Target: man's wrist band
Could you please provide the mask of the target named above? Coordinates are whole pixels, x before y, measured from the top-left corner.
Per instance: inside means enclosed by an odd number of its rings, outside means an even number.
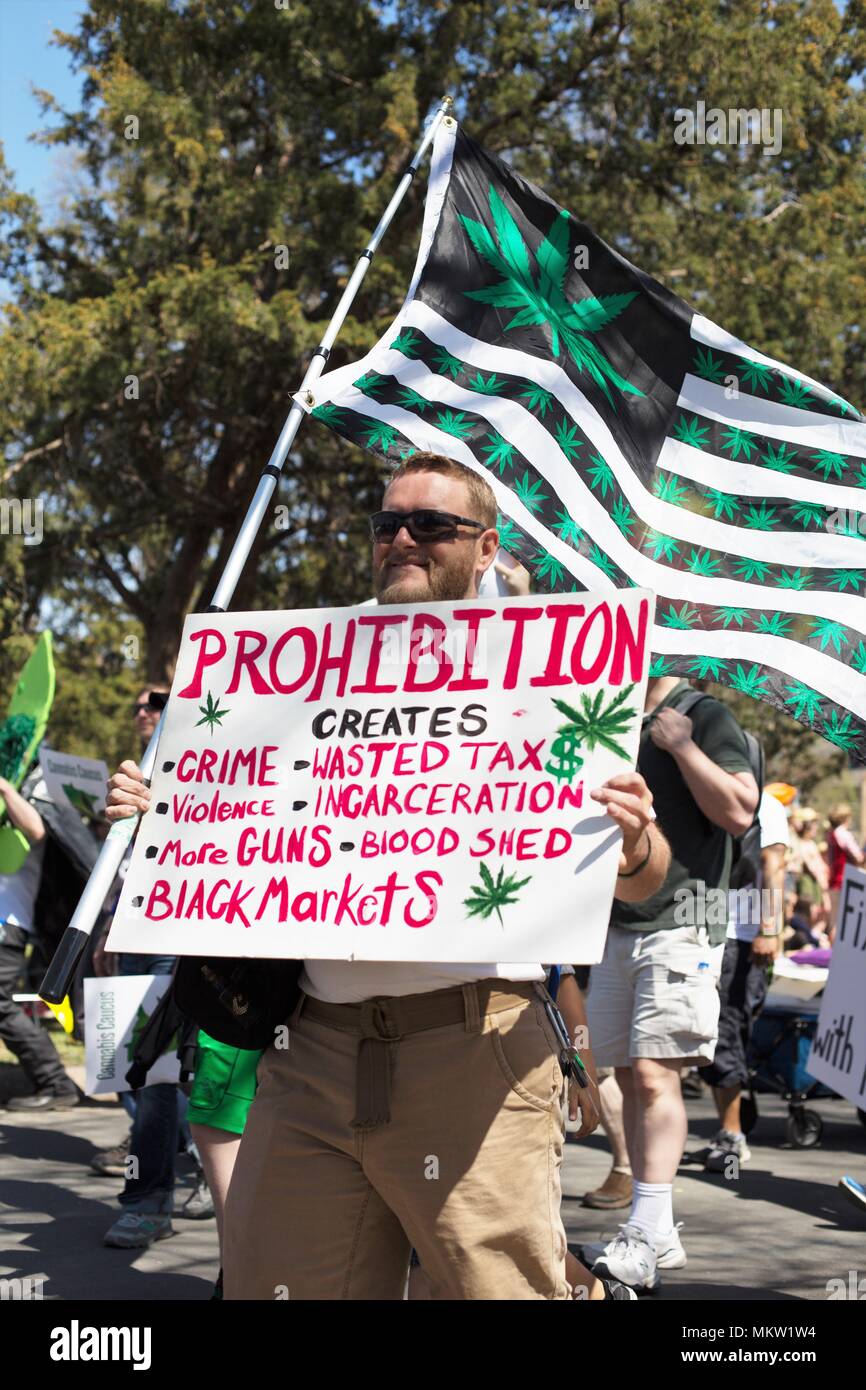
[[[647,836],[648,847],[646,855],[640,863],[634,868],[630,870],[618,872],[617,878],[628,878],[636,876],[645,868],[650,859],[652,851],[652,843],[649,831],[646,827],[643,833]]]

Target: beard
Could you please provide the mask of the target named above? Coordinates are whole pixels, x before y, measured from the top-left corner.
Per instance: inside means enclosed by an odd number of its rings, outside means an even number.
[[[381,604],[402,604],[437,601],[458,601],[465,598],[471,591],[476,565],[474,553],[470,550],[469,554],[455,555],[445,565],[429,559],[426,570],[419,570],[413,580],[402,579],[389,582],[390,567],[385,563],[373,576],[377,600]]]

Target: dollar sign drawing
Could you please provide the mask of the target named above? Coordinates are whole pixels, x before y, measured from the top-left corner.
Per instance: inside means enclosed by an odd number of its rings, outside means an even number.
[[[545,769],[558,781],[571,782],[583,764],[583,760],[578,754],[577,750],[579,746],[577,735],[573,729],[565,728],[558,733],[551,746],[551,761],[545,764]]]

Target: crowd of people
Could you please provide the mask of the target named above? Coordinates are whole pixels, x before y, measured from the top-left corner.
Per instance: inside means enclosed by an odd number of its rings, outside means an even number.
[[[682,1077],[695,1068],[712,1089],[720,1125],[703,1158],[710,1173],[750,1159],[740,1111],[750,1031],[766,995],[770,965],[782,949],[831,949],[844,865],[865,862],[846,805],[833,808],[826,825],[783,784],[765,785],[761,752],[724,703],[683,679],[659,676],[648,683],[636,772],[616,776],[592,794],[624,834],[605,953],[600,963],[437,965],[307,960],[289,1026],[291,1046],[242,1052],[202,1033],[192,1088],[153,1084],[128,1097],[131,1132],[120,1148],[95,1158],[96,1171],[126,1179],[106,1244],[137,1249],[172,1234],[176,1154],[185,1146],[200,1168],[188,1215],[217,1219],[222,1263],[216,1295],[234,1299],[403,1298],[439,1298],[631,1299],[658,1286],[661,1271],[681,1268],[688,1258],[673,1207],[673,1185],[688,1133]],[[496,501],[484,480],[449,459],[420,454],[393,475],[373,531],[373,577],[379,603],[470,598],[497,556]],[[74,1104],[77,1098],[47,1035],[10,1002],[31,921],[33,883],[0,878],[0,1036],[17,1055],[35,1090],[9,1105],[36,1110]],[[569,1252],[560,1211],[560,1172],[566,1110],[582,1139],[602,1125],[613,1159],[607,1179],[583,1198],[587,1206],[628,1212],[615,1237]],[[151,797],[137,764],[129,759],[109,781],[108,821],[146,812]],[[93,973],[170,974],[175,962],[165,955],[107,957],[102,940],[89,959]],[[11,817],[33,844],[32,880],[42,833],[32,806],[0,783]],[[167,696],[158,690],[141,692],[133,711],[137,736],[145,746]],[[527,582],[525,571],[498,567],[515,593]]]

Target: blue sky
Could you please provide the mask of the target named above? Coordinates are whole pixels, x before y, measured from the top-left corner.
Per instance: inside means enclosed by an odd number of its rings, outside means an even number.
[[[77,16],[86,9],[85,0],[0,0],[0,135],[18,190],[34,193],[41,202],[49,202],[58,180],[60,162],[64,157],[57,149],[38,146],[28,141],[27,136],[51,121],[40,116],[40,108],[30,89],[34,86],[50,90],[67,109],[78,107],[81,79],[70,71],[68,51],[50,45],[51,30],[76,31]]]

